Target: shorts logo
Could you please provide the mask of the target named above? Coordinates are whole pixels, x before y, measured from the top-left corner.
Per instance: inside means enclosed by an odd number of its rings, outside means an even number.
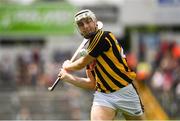
[[[141,111],[138,111],[134,113],[136,114],[136,115],[141,113]]]

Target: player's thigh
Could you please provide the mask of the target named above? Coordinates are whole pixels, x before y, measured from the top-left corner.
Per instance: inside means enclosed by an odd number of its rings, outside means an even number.
[[[97,120],[95,121],[100,120],[113,120],[114,119],[116,115],[116,111],[113,109],[108,107],[95,105],[93,107],[92,105],[91,112],[91,120],[93,121]]]
[[[123,113],[123,117],[124,116],[126,120],[145,120],[144,114],[143,114],[139,116],[134,116],[128,115]]]

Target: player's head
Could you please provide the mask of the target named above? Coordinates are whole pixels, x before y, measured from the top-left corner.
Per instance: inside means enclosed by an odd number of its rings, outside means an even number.
[[[97,20],[95,15],[91,10],[87,9],[83,10],[82,10],[75,14],[75,23],[76,23],[78,28],[80,31],[81,35],[88,39],[89,38],[94,34],[96,33],[97,29]]]

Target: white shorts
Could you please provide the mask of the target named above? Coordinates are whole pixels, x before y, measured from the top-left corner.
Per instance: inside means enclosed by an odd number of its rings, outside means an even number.
[[[128,115],[134,116],[138,116],[142,115],[144,111],[139,96],[136,91],[132,84],[129,84],[129,85],[115,92],[110,93],[108,94],[96,91],[94,95],[93,106],[99,105],[100,106],[105,106],[111,108],[115,110],[119,110],[123,113],[124,113]]]

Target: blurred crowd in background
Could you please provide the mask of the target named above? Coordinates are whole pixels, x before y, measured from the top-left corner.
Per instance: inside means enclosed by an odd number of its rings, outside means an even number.
[[[153,93],[158,100],[160,104],[168,115],[173,118],[174,117],[179,118],[180,104],[180,79],[180,47],[175,41],[171,42],[163,41],[160,45],[158,51],[157,49],[156,57],[154,61],[151,65],[148,63],[140,62],[137,64],[137,68],[144,66],[144,69],[137,70],[137,79],[143,83],[147,84],[151,89]]]
[[[60,68],[63,61],[67,59],[70,59],[75,50],[78,46],[82,39],[76,33],[68,35],[48,35],[49,37],[42,37],[45,44],[40,46],[33,44],[29,47],[28,43],[24,46],[21,41],[18,41],[18,35],[15,35],[16,40],[13,40],[11,34],[4,35],[0,33],[0,111],[0,120],[21,119],[25,120],[30,119],[42,120],[48,119],[65,120],[63,119],[71,120],[85,120],[89,119],[89,114],[93,95],[93,91],[86,90],[75,87],[66,83],[61,82],[53,92],[48,92],[47,88],[56,80]],[[128,4],[131,9],[129,10],[123,0],[120,2],[115,0],[111,3],[106,1],[105,3],[110,7],[105,8],[115,14],[103,14],[104,9],[98,0],[97,1],[98,6],[94,7],[92,3],[89,7],[99,14],[106,15],[98,17],[104,19],[104,28],[114,32],[120,43],[124,48],[129,66],[137,73],[137,83],[148,86],[159,103],[170,119],[180,119],[180,41],[180,23],[178,23],[173,19],[176,23],[174,25],[162,19],[165,25],[159,25],[159,21],[157,20],[156,26],[162,26],[163,29],[154,29],[150,28],[150,31],[143,32],[136,27],[138,26],[143,27],[147,25],[139,25],[148,22],[147,16],[143,19],[144,23],[140,20],[136,19],[141,14],[137,14],[134,17],[127,14],[136,9],[131,6],[139,6],[140,2],[153,8],[151,3],[151,7],[147,1],[147,3],[141,0],[137,0],[133,3],[132,0],[127,0]],[[160,7],[175,4],[171,1],[165,0],[157,0],[160,5]],[[120,14],[115,7],[117,7],[125,11],[121,13],[125,19],[112,18]],[[88,7],[87,3],[83,7],[83,2],[75,5],[78,9]],[[84,71],[80,71],[76,75],[85,76]],[[119,6],[112,7],[114,1],[118,2]],[[157,10],[154,17],[156,17],[161,13]],[[115,19],[121,23],[119,24],[113,24]],[[4,3],[8,1],[15,3],[15,0],[5,0]],[[14,41],[12,45],[5,43],[10,41]],[[165,16],[161,10],[162,17],[168,17],[170,16]],[[73,3],[76,1],[71,0],[67,0]],[[72,36],[67,38],[61,36]],[[130,25],[132,29],[127,29]],[[143,9],[143,6],[137,9]],[[79,39],[78,42],[73,39]],[[178,10],[180,6],[176,6]],[[118,30],[114,28],[118,26]],[[175,26],[175,30],[171,29]],[[164,31],[165,35],[161,35]],[[48,0],[43,1],[48,3]],[[105,18],[110,17],[109,20]],[[4,31],[0,29],[1,33]],[[59,0],[53,0],[57,2]],[[177,15],[177,13],[171,15]],[[138,23],[132,23],[136,21]],[[166,23],[168,27],[165,27]],[[32,42],[37,40],[32,40]]]
[[[151,78],[150,81],[150,85],[153,91],[155,96],[157,97],[160,102],[160,103],[170,117],[179,117],[180,107],[180,46],[175,42],[169,42],[171,43],[166,42],[162,42],[160,48],[160,49],[157,53],[157,57],[154,63],[154,65]]]

